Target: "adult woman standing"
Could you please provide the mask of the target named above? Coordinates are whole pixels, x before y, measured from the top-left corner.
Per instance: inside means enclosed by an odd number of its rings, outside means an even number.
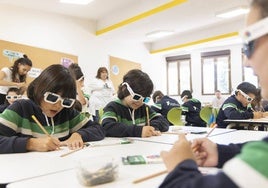
[[[13,66],[9,67],[5,67],[0,70],[0,104],[3,104],[5,101],[7,92],[10,87],[16,87],[20,89],[20,94],[22,94],[26,91],[27,87],[26,80],[27,74],[30,70],[32,66],[32,61],[26,56],[28,55],[22,55],[24,56],[18,59],[14,62]]]
[[[91,94],[89,104],[89,111],[91,115],[92,113],[93,119],[93,120],[98,122],[99,120],[99,110],[103,108],[104,108],[105,105],[111,101],[115,92],[113,84],[111,80],[109,80],[108,73],[108,71],[106,67],[100,67],[97,72],[96,79],[95,79],[89,84],[89,88],[91,92]]]

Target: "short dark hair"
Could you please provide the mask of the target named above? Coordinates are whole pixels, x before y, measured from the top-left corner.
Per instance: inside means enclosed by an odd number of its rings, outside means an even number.
[[[127,82],[134,92],[143,96],[144,97],[150,97],[151,94],[153,90],[153,83],[148,74],[138,69],[133,69],[126,73],[123,78],[123,83],[126,82]],[[125,98],[126,97],[130,94],[126,88],[126,86],[121,84],[120,83],[118,90],[118,98],[121,99]]]
[[[189,90],[184,90],[181,94],[181,98],[185,98],[183,97],[187,96],[187,99],[191,99],[192,97],[192,92]]]
[[[153,101],[156,102],[156,101],[157,96],[160,100],[164,95],[160,90],[158,90],[154,92],[152,96]]]
[[[247,94],[254,94],[256,96],[258,95],[258,91],[256,87],[252,84],[248,82],[244,82],[240,83],[237,87],[237,90],[240,90]],[[236,93],[237,95],[237,92]]]
[[[75,80],[69,70],[65,67],[59,64],[53,64],[48,67],[42,71],[40,75],[31,82],[27,90],[27,95],[29,99],[33,100],[36,104],[40,105],[41,102],[45,93],[46,92],[61,93],[59,94],[63,97],[76,99],[76,85]]]

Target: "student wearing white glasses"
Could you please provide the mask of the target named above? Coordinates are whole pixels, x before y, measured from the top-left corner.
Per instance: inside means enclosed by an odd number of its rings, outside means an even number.
[[[0,105],[0,113],[1,113],[10,105],[14,103],[14,102],[22,97],[20,94],[20,89],[16,88],[9,88],[7,92],[6,99],[4,103],[5,104]]]
[[[123,78],[123,83],[119,85],[118,92],[118,99],[108,103],[104,109],[104,113],[101,120],[103,126],[106,131],[106,136],[117,137],[145,137],[156,136],[161,134],[161,132],[167,131],[169,127],[169,123],[161,114],[157,113],[150,108],[146,103],[150,101],[150,96],[153,90],[153,84],[151,80],[147,74],[137,69],[133,69],[128,72]]]
[[[21,153],[31,151],[41,151],[41,152],[57,150],[61,146],[68,146],[69,149],[77,149],[84,146],[84,142],[91,141],[95,141],[103,139],[105,135],[102,127],[98,124],[91,121],[86,117],[72,107],[75,101],[76,95],[76,86],[75,81],[68,69],[59,64],[55,64],[48,67],[30,84],[27,91],[28,99],[20,99],[8,107],[0,116],[0,153]],[[32,118],[33,114],[46,131],[47,134],[42,130]]]
[[[219,128],[226,128],[229,124],[223,120],[230,119],[249,119],[256,118],[254,119],[260,118],[263,116],[263,112],[257,112],[253,111],[253,109],[251,105],[251,103],[255,98],[257,96],[258,92],[257,88],[252,84],[248,82],[242,82],[242,83],[238,85],[234,95],[232,95],[224,101],[224,102],[220,109],[216,119],[216,122]]]
[[[184,135],[181,135],[178,141],[174,143],[173,148],[169,151],[160,152],[168,171],[170,172],[163,182],[159,187],[162,188],[176,188],[180,187],[195,188],[206,188],[210,187],[225,188],[247,187],[250,188],[256,187],[260,188],[264,188],[268,187],[268,165],[267,161],[268,155],[268,139],[267,135],[263,140],[249,142],[241,144],[220,145],[214,143],[207,138],[196,139],[191,142],[187,141]],[[245,41],[247,61],[247,65],[251,66],[258,77],[260,81],[262,97],[268,100],[268,76],[267,72],[268,68],[268,23],[268,0],[252,0],[251,7],[247,20],[247,27],[244,33],[253,38]],[[215,166],[222,168],[217,174],[212,175],[204,175],[198,170],[198,166],[212,167]],[[259,26],[259,30],[255,28]],[[261,34],[257,32],[261,30]]]

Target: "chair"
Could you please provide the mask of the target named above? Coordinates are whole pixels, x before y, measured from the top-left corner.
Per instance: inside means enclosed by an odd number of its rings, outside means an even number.
[[[215,123],[218,112],[218,110],[217,109],[213,108],[210,106],[207,106],[203,107],[200,111],[200,118],[207,123],[207,126],[209,126],[213,123]]]
[[[183,117],[181,117],[182,115],[182,109],[179,107],[175,107],[171,109],[170,109],[167,114],[167,117],[168,121],[174,125],[184,125],[184,123],[181,118]]]

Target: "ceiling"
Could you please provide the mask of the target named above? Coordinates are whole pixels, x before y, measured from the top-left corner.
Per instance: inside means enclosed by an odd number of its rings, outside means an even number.
[[[216,13],[239,6],[247,6],[251,0],[96,0],[86,6],[78,5],[63,4],[59,3],[59,0],[0,0],[0,5],[3,4],[10,6],[14,6],[70,16],[96,22],[96,30],[97,36],[105,39],[122,40],[126,40],[144,43],[151,45],[164,42],[167,38],[157,39],[150,39],[146,38],[145,34],[158,30],[168,30],[175,31],[174,36],[169,37],[169,41],[174,37],[184,38],[189,32],[193,37],[201,30],[207,29],[209,34],[210,27],[214,29],[221,25],[227,25],[233,22],[243,22],[244,18],[243,16],[231,19],[223,19],[215,17]]]

